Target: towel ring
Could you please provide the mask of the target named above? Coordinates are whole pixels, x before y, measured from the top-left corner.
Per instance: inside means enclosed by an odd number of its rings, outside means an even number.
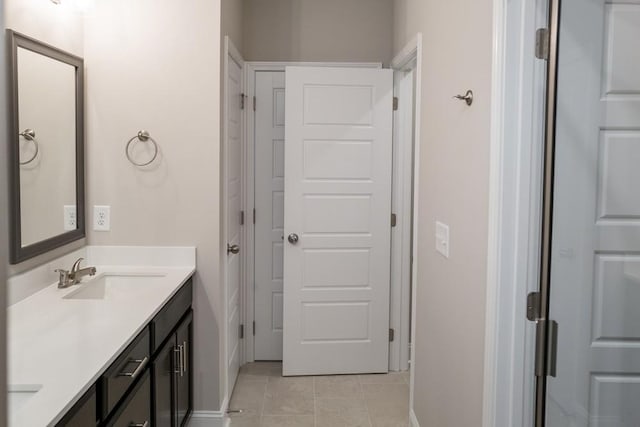
[[[28,141],[32,142],[35,148],[35,153],[28,160],[24,161],[19,161],[19,165],[26,165],[34,161],[38,155],[39,151],[39,145],[36,136],[35,131],[31,129],[26,129],[18,134]]]
[[[133,137],[128,141],[126,145],[125,152],[127,159],[134,165],[140,167],[146,166],[154,162],[158,155],[159,148],[156,142],[150,135],[147,131],[141,130]],[[129,149],[132,142],[137,139],[143,142],[151,141],[154,147],[154,153],[152,157],[149,161],[142,163],[138,163],[132,159]]]

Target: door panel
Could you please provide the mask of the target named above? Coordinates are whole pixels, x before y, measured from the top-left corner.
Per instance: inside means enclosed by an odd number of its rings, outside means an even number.
[[[178,426],[183,426],[192,409],[192,376],[193,370],[191,369],[192,361],[192,346],[193,326],[191,314],[183,323],[176,332],[177,344],[181,349],[182,353],[181,370],[176,376],[176,414]]]
[[[638,190],[640,154],[640,57],[637,53],[640,36],[640,1],[563,0],[561,9],[556,122],[554,200],[549,317],[559,323],[558,338],[557,377],[547,380],[547,426],[607,426],[634,427],[640,425],[640,275],[640,197]]]
[[[255,114],[255,197],[256,214],[255,235],[255,319],[256,323],[255,338],[255,360],[282,360],[282,305],[284,198],[284,146],[285,102],[285,73],[281,71],[256,72],[256,92],[257,106]]]
[[[388,372],[388,360],[392,138],[392,74],[391,70],[310,68],[289,67],[286,71],[286,87],[285,174],[285,241],[291,233],[300,237],[296,243],[284,242],[284,336],[283,373],[287,375]]]
[[[242,90],[242,64],[237,62],[232,56],[228,54],[227,67],[227,97],[226,114],[225,175],[226,228],[225,233],[228,246],[241,245],[241,229],[242,191],[241,187],[242,165],[242,136],[241,132],[242,124],[241,104],[243,95]],[[228,252],[226,269],[227,293],[227,349],[228,389],[232,392],[238,374],[240,363],[240,342],[239,333],[241,320],[240,303],[241,255]]]
[[[174,394],[175,386],[173,385],[174,379],[175,361],[174,357],[175,341],[175,337],[171,338],[167,342],[158,355],[153,363],[154,386],[155,406],[154,404],[155,416],[155,421],[154,425],[158,427],[171,427],[175,424],[172,421]]]

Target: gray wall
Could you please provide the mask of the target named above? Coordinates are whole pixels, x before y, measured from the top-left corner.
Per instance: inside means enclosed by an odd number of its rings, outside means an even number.
[[[244,48],[245,59],[251,61],[298,61],[389,62],[392,54],[393,27],[393,0],[244,0]]]
[[[488,216],[492,35],[492,0],[395,0],[395,18],[394,45],[396,52],[419,31],[424,35],[423,61],[419,191],[417,304],[416,321],[414,410],[421,426],[479,426],[482,418]],[[435,220],[450,224],[450,258],[446,259],[434,251]],[[456,94],[463,93],[472,88],[476,97],[471,108],[451,97]]]
[[[221,396],[223,297],[220,276],[220,155],[220,0],[189,0],[188,4],[169,0],[101,0],[87,13],[85,31],[85,54],[87,89],[87,157],[89,214],[95,204],[111,206],[111,230],[107,232],[89,231],[88,243],[98,245],[197,246],[197,271],[194,284],[195,328],[197,343],[195,353],[195,410],[219,411]],[[137,168],[127,161],[124,151],[125,143],[141,129],[147,129],[160,146],[160,156],[154,164],[145,168]]]
[[[7,149],[6,144],[9,139],[4,135],[7,135],[6,128],[6,102],[0,103],[0,135],[4,136],[0,141],[4,141],[0,145],[0,171],[3,171],[0,180],[0,212],[3,212],[0,216],[0,397],[0,427],[7,425],[6,394],[6,386],[7,382],[6,371],[6,356],[7,352],[6,337],[6,296],[7,286],[2,284],[6,284],[6,266],[8,262],[8,225],[7,221],[8,217],[7,184],[7,165],[6,160]],[[6,62],[5,47],[7,43],[0,43],[0,81],[5,82]],[[3,27],[4,19],[4,1],[0,0],[0,27]],[[6,99],[6,85],[0,84],[0,99]]]

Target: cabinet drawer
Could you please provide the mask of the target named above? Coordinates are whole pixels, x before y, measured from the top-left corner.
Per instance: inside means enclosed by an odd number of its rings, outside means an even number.
[[[151,323],[152,345],[152,352],[155,353],[159,348],[191,306],[192,302],[192,279],[190,278],[156,316]]]
[[[118,358],[105,373],[102,378],[102,385],[103,407],[102,418],[104,419],[115,407],[127,391],[132,385],[144,372],[150,360],[149,347],[150,349],[150,338],[149,329],[145,328]]]
[[[55,427],[82,427],[95,426],[97,423],[97,408],[96,389],[94,385],[85,394],[64,417]]]
[[[137,384],[117,411],[107,423],[106,426],[111,427],[151,427],[151,383],[149,370],[146,370]]]

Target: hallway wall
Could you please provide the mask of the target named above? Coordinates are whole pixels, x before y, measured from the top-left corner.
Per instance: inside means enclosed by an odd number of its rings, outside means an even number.
[[[89,244],[98,245],[197,246],[197,270],[194,281],[195,337],[195,411],[218,411],[220,407],[222,393],[220,380],[222,347],[221,341],[223,304],[220,277],[220,119],[220,0],[190,0],[187,8],[184,3],[166,0],[109,0],[95,2],[95,6],[86,15],[85,34],[88,214],[91,219],[93,205],[111,205],[111,229],[108,233],[88,230]],[[124,151],[125,143],[141,129],[147,129],[160,146],[160,156],[153,165],[143,168],[135,167],[127,161]]]
[[[422,98],[419,192],[417,306],[416,318],[414,411],[421,426],[477,426],[481,424],[483,391],[486,275],[488,223],[492,37],[492,0],[396,0],[394,4],[394,51],[398,51],[419,31],[424,37],[422,72]],[[435,221],[444,222],[450,226],[450,258],[446,259],[435,251]],[[474,90],[474,103],[471,107],[451,97],[468,89]]]
[[[393,0],[244,0],[244,49],[245,59],[249,61],[291,61],[380,62],[388,63],[391,59],[393,34]]]

